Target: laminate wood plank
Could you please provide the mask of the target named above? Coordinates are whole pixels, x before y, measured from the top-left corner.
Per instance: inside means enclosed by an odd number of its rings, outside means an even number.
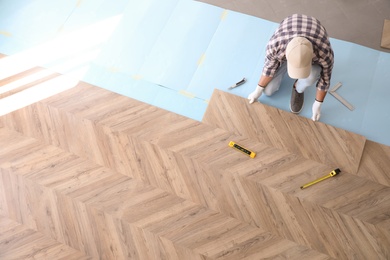
[[[194,255],[194,258],[255,258],[262,254],[270,257],[347,258],[386,258],[389,254],[389,230],[383,227],[389,223],[388,204],[389,191],[387,186],[361,176],[346,172],[306,190],[298,188],[304,183],[329,173],[331,166],[273,146],[247,136],[243,136],[171,113],[131,99],[126,100],[100,89],[93,93],[93,86],[81,84],[73,89],[1,117],[0,140],[0,170],[3,187],[0,191],[0,208],[3,213],[32,228],[38,228],[44,234],[93,257],[117,257],[141,259],[157,257]],[[253,159],[227,146],[231,139],[255,151],[258,155]],[[74,99],[83,95],[86,90],[86,103]],[[12,203],[12,198],[18,198],[16,203]]]
[[[390,49],[390,20],[385,19],[384,22],[382,34],[381,43],[380,47]]]
[[[256,171],[247,171],[242,166],[232,167],[229,170],[252,181],[257,182],[287,194],[292,194],[301,199],[308,200],[325,207],[372,224],[377,224],[388,219],[387,214],[389,211],[388,201],[390,193],[389,188],[374,181],[369,181],[365,178],[359,177],[353,174],[343,173],[338,176],[329,179],[304,190],[299,189],[301,185],[329,174],[329,167],[314,162],[303,158],[291,156],[286,156],[285,158],[263,166],[258,166]]]
[[[46,69],[39,67],[35,67],[25,71],[1,80],[0,81],[0,99],[4,98],[22,91],[27,89],[33,86],[44,82],[52,79],[56,77],[60,76],[60,74],[56,72]]]
[[[192,255],[207,256],[210,246],[214,243],[219,245],[219,251],[214,249],[213,254],[224,256],[230,254],[237,258],[250,257],[263,253],[271,256],[287,255],[292,257],[305,256],[313,256],[328,259],[326,255],[312,250],[307,247],[270,234],[258,228],[224,214],[186,200],[170,193],[117,173],[92,163],[73,156],[67,152],[53,156],[48,151],[59,148],[38,145],[32,156],[16,158],[12,151],[9,163],[0,165],[1,178],[0,197],[14,198],[7,201],[7,207],[11,208],[21,216],[18,220],[25,225],[36,229],[48,237],[96,258],[119,258],[154,259],[168,255],[181,255],[185,252],[192,252]],[[9,150],[20,150],[30,146],[24,139],[30,140],[31,138],[18,135],[20,144]],[[285,245],[280,251],[275,243],[271,251],[269,245],[273,241]],[[162,239],[173,243],[167,249],[160,243]],[[240,241],[245,250],[237,249],[235,241]],[[173,248],[183,248],[176,253],[167,250]],[[34,164],[36,160],[41,161],[35,168],[26,164]],[[8,131],[11,136],[19,133]],[[44,153],[48,155],[45,159],[41,159]],[[7,250],[7,254],[13,254],[12,250]],[[271,241],[267,237],[273,237]]]
[[[295,153],[299,154],[309,159],[314,160],[351,173],[357,172],[364,147],[365,141],[364,137],[344,130],[335,128],[320,122],[314,122],[308,119],[259,103],[249,105],[246,99],[215,89],[206,112],[202,121],[211,125],[225,129],[233,133],[249,137],[269,145]]]
[[[22,225],[10,219],[0,216],[0,259],[58,259],[71,260],[94,259],[70,247],[60,243],[53,239],[51,239],[36,231],[25,227]]]
[[[348,175],[350,176],[349,180],[344,182],[341,184],[339,184],[339,186],[341,189],[343,185],[344,187],[350,180],[355,178],[355,176]],[[294,174],[298,175],[302,171],[298,168],[302,166],[297,166],[296,173]],[[298,182],[295,186],[296,191],[298,189],[299,191],[299,184]],[[286,166],[285,169],[286,172],[289,169],[291,169],[291,166],[289,167]],[[323,167],[324,172],[326,172],[326,167]],[[336,193],[333,198],[339,194],[341,193]],[[208,156],[211,158],[215,158],[215,156]],[[226,161],[230,161],[229,160],[225,160],[225,161],[225,164],[228,164]],[[301,183],[303,183],[304,179],[303,178]],[[317,173],[321,173],[319,170]],[[329,192],[329,188],[325,188],[328,190]],[[214,190],[214,193],[216,193],[216,190]],[[290,187],[291,185],[291,180],[290,182]],[[330,183],[333,183],[334,185],[334,181]],[[318,166],[315,168],[314,169],[318,168]],[[231,213],[229,214],[233,214],[235,213]],[[340,190],[343,191],[344,189]],[[224,195],[227,196],[225,193]],[[386,209],[386,206],[385,208],[382,209]],[[309,167],[308,170],[310,169],[311,170]],[[223,196],[223,195],[221,196],[222,198]],[[325,195],[324,198],[326,198]],[[347,202],[347,201],[348,200],[344,201]],[[372,184],[375,185],[377,184]],[[284,173],[286,173],[285,171]],[[285,183],[287,183],[286,181]],[[378,196],[380,196],[379,194]],[[221,202],[220,204],[222,204]],[[280,182],[280,179],[279,180]]]
[[[297,157],[286,157],[285,160],[280,160],[276,163],[266,164],[262,167],[258,167],[256,171],[249,171],[245,174],[245,168],[238,166],[235,168],[230,168],[230,171],[234,171],[247,179],[267,186],[287,194],[293,195],[300,199],[314,203],[365,222],[374,225],[388,221],[389,205],[389,197],[390,191],[387,186],[379,184],[374,181],[368,181],[366,178],[356,177],[356,175],[345,173],[327,180],[314,186],[304,190],[299,188],[302,184],[326,175],[329,171],[329,167],[318,165],[315,162]]]
[[[367,140],[363,153],[359,169],[357,175],[361,176],[370,180],[375,181],[384,185],[390,186],[390,146],[383,145],[372,141]]]
[[[258,224],[270,227],[270,232],[290,239],[299,243],[306,244],[315,249],[324,252],[336,258],[361,258],[366,259],[375,258],[386,259],[389,253],[389,241],[384,239],[380,242],[373,237],[381,237],[382,233],[380,225],[375,226],[369,223],[361,221],[357,218],[342,214],[337,214],[335,210],[330,209],[317,204],[312,201],[303,200],[289,194],[283,194],[278,191],[267,187],[262,187],[261,183],[246,182],[241,183],[247,191],[248,200],[251,204],[256,203],[259,207],[253,207],[253,215],[262,216],[257,218]],[[379,244],[381,249],[377,250]]]
[[[158,146],[136,138],[128,138],[129,131],[125,130],[125,134],[115,133],[117,137],[122,136],[119,147],[128,147],[119,154],[128,155],[136,147],[136,156],[142,160],[141,167],[138,171],[144,175],[135,177],[182,197],[191,198],[188,193],[191,189],[187,188],[187,179],[185,173],[190,172],[187,163],[193,168],[196,164],[198,169],[195,174],[202,177],[195,179],[192,183],[199,183],[200,178],[202,185],[195,189],[201,189],[196,194],[200,194],[208,190],[213,190],[206,199],[202,197],[196,200],[205,202],[207,206],[234,216],[248,222],[258,218],[257,214],[249,217],[243,213],[247,204],[243,203],[244,207],[230,202],[244,195],[243,190],[233,190],[233,186],[228,183],[227,172],[240,169],[241,173],[248,169],[253,173],[255,168],[260,169],[269,176],[279,176],[274,180],[283,184],[284,192],[298,190],[305,178],[297,178],[306,170],[306,181],[308,177],[314,178],[315,174],[311,175],[309,172],[318,174],[330,168],[309,161],[298,156],[259,144],[253,147],[259,152],[259,156],[249,164],[247,156],[237,156],[237,152],[227,146],[229,137],[234,138],[220,130],[216,131],[209,127],[202,127],[198,125],[187,129],[186,139],[177,134],[167,135],[168,139],[160,138],[158,143],[173,152],[165,151]],[[324,205],[323,194],[317,190],[317,195],[311,198]],[[291,231],[290,227],[279,234],[294,240],[298,237],[290,237]],[[249,147],[254,141],[237,139],[242,143]],[[225,171],[213,178],[213,172],[218,168]],[[228,189],[218,189],[218,183],[227,183]],[[176,153],[191,157],[197,161],[182,159],[183,156],[176,155]],[[211,171],[204,171],[203,164],[212,165]],[[136,157],[132,159],[124,157],[122,161],[134,161],[141,162]],[[192,136],[188,135],[189,130],[202,134],[199,136]],[[334,182],[330,181],[324,190],[328,191]],[[297,232],[305,235],[310,234],[309,230]],[[185,160],[186,164],[177,164],[177,160]],[[336,249],[327,245],[334,250],[344,250],[335,244]],[[350,181],[337,184],[339,188],[346,184]],[[115,147],[115,139],[108,147]],[[284,173],[289,181],[282,181]],[[80,145],[85,146],[86,142],[78,141]],[[297,225],[288,224],[299,230]],[[164,171],[163,176],[160,169],[170,169]],[[88,128],[81,128],[86,131],[90,132]],[[286,215],[286,212],[281,212],[280,215]],[[75,121],[76,125],[83,122]],[[333,194],[343,194],[339,191]],[[277,175],[278,170],[283,174]],[[208,138],[201,138],[204,134]],[[266,226],[272,226],[269,222]],[[282,226],[276,226],[276,230]],[[341,213],[350,214],[346,211]],[[337,235],[343,237],[342,233]],[[231,193],[236,191],[236,195]],[[328,195],[328,199],[333,198]],[[299,242],[305,243],[305,240]],[[205,174],[200,175],[203,171]]]
[[[230,192],[223,196],[232,209],[237,209],[231,213],[235,218],[250,220],[257,225],[269,227],[271,232],[304,244],[309,243],[311,247],[319,251],[325,250],[334,257],[341,254],[348,258],[345,248],[354,248],[359,255],[376,256],[376,242],[365,240],[368,233],[375,237],[381,237],[381,226],[389,221],[388,189],[382,185],[359,178],[351,174],[346,174],[319,184],[305,190],[300,189],[298,184],[314,178],[315,174],[324,175],[313,167],[313,163],[302,164],[302,159],[298,165],[292,160],[286,160],[286,162],[260,167],[258,172],[252,170],[245,174],[243,166],[229,170],[236,171],[236,177],[232,176],[229,184],[226,171],[223,173],[225,186]],[[340,228],[341,227],[354,228],[365,231],[352,233]],[[384,239],[381,243],[384,249],[390,246],[388,239]],[[384,259],[390,252],[386,249],[380,255]],[[312,212],[323,212],[321,216],[311,217]],[[334,227],[330,227],[327,223],[333,221]],[[362,251],[358,248],[371,248]],[[299,165],[306,166],[299,169]],[[335,221],[337,215],[339,220]],[[337,241],[333,237],[339,238]]]
[[[114,153],[124,155],[120,161],[125,161],[129,162],[136,161],[138,166],[123,167],[121,173],[127,175],[131,168],[132,177],[141,180],[184,198],[201,202],[215,210],[230,214],[242,220],[250,222],[258,216],[243,213],[245,208],[233,202],[238,199],[232,195],[232,191],[244,196],[243,190],[233,190],[235,182],[215,169],[223,169],[225,173],[245,164],[246,168],[240,170],[243,174],[248,167],[252,174],[254,169],[249,167],[247,157],[243,156],[237,156],[237,152],[228,147],[227,143],[230,138],[236,138],[221,130],[199,124],[193,124],[184,131],[177,127],[172,126],[172,122],[178,122],[181,126],[185,125],[183,120],[168,121],[159,119],[164,111],[157,113],[153,116],[146,117],[148,122],[143,129],[138,127],[134,124],[123,127],[113,133],[108,126],[97,123],[92,123],[88,120],[79,116],[79,109],[72,104],[70,111],[54,113],[65,121],[68,129],[77,129],[78,138],[67,138],[68,148],[81,147],[70,150],[80,156],[85,157],[84,149],[91,147],[107,147],[111,149],[117,146],[118,140],[127,149]],[[287,175],[289,179],[289,184],[282,187],[297,190],[302,184],[294,180],[304,171],[309,172],[320,173],[319,169],[327,170],[325,167],[299,160],[295,161],[297,156],[259,144],[254,148],[261,147],[258,151],[265,151],[254,160],[258,166],[264,166],[267,171],[273,173],[291,171],[295,166],[294,174]],[[46,107],[45,101],[26,109],[23,113],[16,112],[23,121],[33,120],[30,126],[42,126],[36,107]],[[194,172],[202,178],[189,178],[187,172],[193,173],[187,165],[197,165],[198,170]],[[31,128],[24,130],[26,135],[46,136]],[[109,157],[112,152],[95,156],[85,156],[100,163],[99,157]],[[291,239],[297,239],[297,237],[288,237],[291,232],[290,228],[279,233]],[[316,201],[325,205],[321,193],[317,191]],[[248,147],[254,144],[252,140],[238,140]],[[218,183],[225,182],[228,189],[218,189]],[[162,128],[166,131],[156,139],[157,131]],[[52,107],[41,111],[50,111],[42,114],[52,114]],[[142,123],[142,117],[134,116],[134,120]],[[95,146],[97,141],[102,141],[106,144]],[[302,169],[302,164],[311,166],[305,170]],[[147,142],[151,140],[158,140],[156,144]],[[284,184],[288,183],[280,179],[280,174],[278,181]],[[94,117],[95,122],[101,122],[99,118]],[[195,187],[187,184],[198,183]],[[198,194],[208,194],[207,198]],[[90,133],[102,133],[97,136]],[[103,130],[95,130],[103,126]],[[192,160],[184,159],[191,156]],[[107,161],[115,162],[114,158]],[[128,157],[132,152],[134,157]],[[219,173],[214,177],[213,172]],[[95,138],[88,138],[89,134]],[[212,165],[207,168],[203,165]],[[251,167],[257,167],[253,163]],[[213,192],[207,192],[210,188]],[[277,225],[274,231],[279,229]],[[82,103],[83,108],[87,107]],[[106,151],[103,148],[100,152]],[[152,118],[157,118],[156,122]],[[108,142],[103,140],[108,138]],[[182,161],[186,163],[176,163]],[[338,187],[342,186],[339,182]]]

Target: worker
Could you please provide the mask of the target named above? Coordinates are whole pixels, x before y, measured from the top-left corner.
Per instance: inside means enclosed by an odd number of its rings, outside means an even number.
[[[316,96],[312,108],[312,121],[318,121],[321,113],[321,106],[328,90],[330,86],[330,82],[334,60],[334,55],[326,30],[316,18],[300,14],[294,14],[284,19],[274,33],[267,44],[265,62],[260,79],[256,88],[248,97],[250,104],[258,100],[263,93],[268,96],[270,96],[279,90],[282,79],[287,72],[290,78],[296,79],[293,84],[290,105],[290,109],[292,113],[300,113],[303,107],[304,99],[304,90],[310,86],[317,82],[316,87]]]

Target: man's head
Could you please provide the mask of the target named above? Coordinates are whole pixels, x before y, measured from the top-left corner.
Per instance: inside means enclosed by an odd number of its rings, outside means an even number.
[[[310,41],[303,37],[294,37],[288,44],[286,50],[287,67],[289,76],[292,78],[297,79],[307,78],[310,74],[311,70],[313,55],[313,49],[312,45]]]

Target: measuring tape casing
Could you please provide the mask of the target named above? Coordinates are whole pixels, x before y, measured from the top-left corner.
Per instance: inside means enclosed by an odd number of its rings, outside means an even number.
[[[248,149],[247,149],[240,145],[232,141],[230,141],[229,144],[229,146],[247,155],[252,158],[255,158],[256,154],[255,152],[251,151]]]

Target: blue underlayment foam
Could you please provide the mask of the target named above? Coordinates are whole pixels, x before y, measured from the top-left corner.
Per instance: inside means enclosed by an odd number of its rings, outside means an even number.
[[[239,13],[191,0],[119,0],[114,2],[107,0],[61,0],[57,1],[43,0],[32,1],[16,0],[12,1],[0,1],[0,52],[9,55],[24,53],[38,53],[37,64],[63,73],[73,75],[84,81],[197,120],[202,119],[213,90],[217,88],[245,98],[253,91],[257,84],[264,62],[265,46],[278,24],[255,17]],[[321,121],[365,136],[370,139],[390,146],[390,72],[390,54],[332,38],[331,42],[335,53],[335,65],[332,77],[332,86],[341,81],[342,85],[336,92],[354,106],[356,110],[350,111],[329,93],[323,105]],[[262,96],[260,102],[288,111],[292,80],[286,77],[277,93],[271,97]],[[315,92],[314,86],[305,91],[305,104],[301,116],[310,118]],[[230,91],[226,89],[244,77],[248,80],[244,85]]]

